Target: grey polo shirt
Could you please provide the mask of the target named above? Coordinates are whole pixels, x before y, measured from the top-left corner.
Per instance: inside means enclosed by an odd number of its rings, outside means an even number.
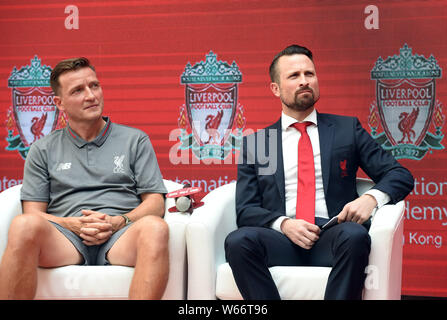
[[[111,122],[109,118],[104,117],[106,124],[98,136],[92,142],[87,142],[76,135],[68,125],[64,129],[56,130],[32,144],[26,159],[24,171],[23,185],[21,191],[21,200],[29,201],[48,202],[47,212],[54,215],[64,217],[81,215],[81,210],[86,209],[103,212],[112,215],[122,214],[131,211],[141,203],[140,195],[146,193],[167,193],[152,145],[148,136],[140,130]]]

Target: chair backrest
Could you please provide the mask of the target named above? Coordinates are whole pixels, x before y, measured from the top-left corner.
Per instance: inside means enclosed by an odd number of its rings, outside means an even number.
[[[20,194],[21,184],[7,189],[0,193],[0,262],[4,251],[6,247],[8,236],[8,232],[12,219],[16,216],[22,213],[22,208],[20,198]]]
[[[166,188],[168,191],[169,192],[177,190],[182,188],[184,187],[180,184],[170,180],[164,179],[163,180],[164,184]]]
[[[168,192],[171,192],[182,188],[184,187],[180,184],[170,180],[163,179],[164,184]],[[165,212],[167,212],[169,208],[175,206],[175,199],[173,198],[165,198]]]
[[[23,184],[19,184],[14,186],[7,189],[0,193],[0,198],[1,208],[0,210],[5,211],[17,213],[21,213],[22,211],[21,203],[20,198],[20,192],[22,185]]]

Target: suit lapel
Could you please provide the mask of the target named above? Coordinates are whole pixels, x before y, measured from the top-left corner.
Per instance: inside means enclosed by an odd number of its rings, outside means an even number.
[[[276,135],[277,141],[276,146],[277,146],[276,150],[277,156],[277,167],[273,176],[277,185],[281,199],[285,206],[285,182],[284,169],[283,160],[282,141],[282,137],[281,118],[275,123],[267,128],[267,135],[268,139],[266,139],[266,148],[268,148],[268,142],[270,135],[270,130],[276,130]],[[270,156],[273,150],[269,150]]]
[[[330,173],[331,155],[332,145],[334,134],[333,135],[334,128],[333,124],[323,115],[317,112],[318,129],[320,145],[321,164],[322,170],[322,175],[325,197],[327,192]]]

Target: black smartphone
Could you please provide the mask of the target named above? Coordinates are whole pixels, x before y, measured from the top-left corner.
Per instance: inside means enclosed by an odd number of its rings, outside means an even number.
[[[325,224],[321,227],[321,230],[325,230],[337,224],[338,224],[338,216],[335,216],[332,218]]]

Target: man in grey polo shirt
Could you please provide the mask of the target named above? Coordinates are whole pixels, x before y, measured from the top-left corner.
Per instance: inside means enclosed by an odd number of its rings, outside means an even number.
[[[102,90],[94,68],[85,57],[61,61],[54,69],[51,76],[51,85],[55,94],[54,100],[57,107],[67,115],[68,124],[66,128],[55,131],[32,144],[26,159],[21,197],[24,214],[16,217],[11,224],[7,246],[0,267],[0,298],[34,298],[37,286],[37,267],[55,267],[72,264],[99,265],[113,264],[135,266],[135,271],[129,293],[129,298],[142,299],[160,299],[167,283],[168,271],[168,227],[163,218],[165,189],[154,151],[148,136],[140,130],[112,123],[109,118],[102,116],[104,103]]]

